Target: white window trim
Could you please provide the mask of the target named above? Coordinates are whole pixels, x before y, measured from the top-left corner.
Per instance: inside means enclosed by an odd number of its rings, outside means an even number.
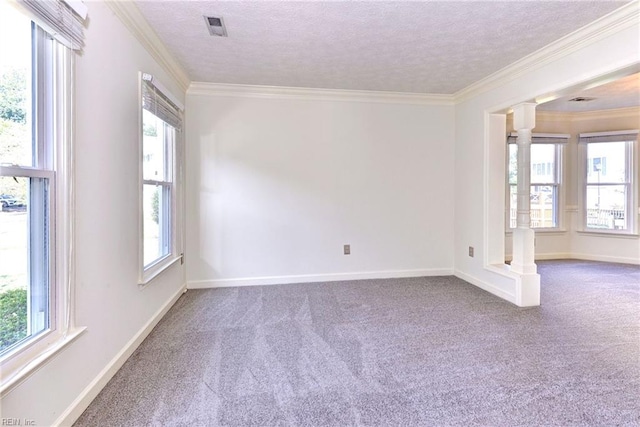
[[[164,272],[180,261],[181,265],[184,261],[183,250],[183,229],[179,226],[182,222],[183,210],[183,169],[182,165],[184,156],[182,148],[182,136],[183,132],[176,130],[174,136],[172,158],[173,163],[171,168],[172,178],[170,208],[171,212],[170,235],[170,249],[169,253],[145,268],[144,261],[144,219],[143,190],[145,181],[143,175],[143,109],[142,90],[143,80],[150,81],[157,89],[171,100],[182,112],[185,108],[169,90],[155,77],[147,73],[139,72],[138,96],[139,114],[138,123],[139,135],[138,154],[139,162],[138,185],[139,193],[138,202],[139,234],[139,277],[138,284],[141,289],[146,288],[150,283]]]
[[[54,42],[52,55],[54,75],[65,76],[64,82],[60,79],[54,80],[53,92],[57,94],[53,120],[55,133],[53,142],[56,153],[42,152],[38,155],[50,156],[49,163],[53,165],[53,170],[28,170],[33,168],[6,166],[0,167],[3,175],[25,176],[25,172],[29,171],[29,176],[49,178],[53,196],[50,201],[50,225],[51,229],[50,244],[51,263],[50,268],[50,324],[48,328],[6,354],[0,360],[0,397],[3,397],[51,358],[56,355],[85,331],[86,327],[75,326],[75,307],[73,298],[75,270],[74,237],[74,201],[73,186],[74,178],[73,155],[73,81],[74,55],[70,50]]]
[[[638,140],[632,141],[626,141],[622,140],[618,142],[626,142],[627,161],[627,165],[629,177],[629,191],[627,196],[628,210],[628,228],[625,230],[596,229],[587,227],[587,216],[586,199],[588,158],[587,151],[588,142],[580,142],[580,137],[586,137],[609,136],[634,134],[638,135],[639,130],[625,130],[621,131],[583,133],[579,134],[578,141],[578,184],[579,192],[578,196],[579,228],[577,232],[584,235],[601,236],[626,236],[633,237],[638,236],[638,217],[640,216],[638,192],[639,192],[638,182],[640,178],[640,166],[638,166]]]
[[[534,133],[531,137],[540,138],[563,139],[568,142],[540,142],[539,144],[555,144],[555,161],[557,177],[557,183],[545,184],[531,183],[530,187],[537,186],[556,186],[556,227],[543,227],[531,228],[537,233],[551,234],[566,233],[565,222],[565,193],[564,186],[565,178],[564,157],[565,159],[564,146],[569,142],[570,135],[566,134],[548,133]],[[505,198],[506,202],[505,211],[505,233],[508,235],[512,234],[515,228],[510,227],[510,198],[511,194],[510,192],[509,171],[509,155],[508,142],[506,152],[505,165],[506,177],[505,175],[506,189],[506,193]],[[518,133],[510,133],[509,136],[513,138]],[[539,143],[531,143],[533,145]]]

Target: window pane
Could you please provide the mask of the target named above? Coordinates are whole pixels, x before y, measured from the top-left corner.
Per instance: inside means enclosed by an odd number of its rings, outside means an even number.
[[[532,184],[539,184],[556,183],[556,145],[552,144],[531,144],[531,168],[530,175]],[[509,144],[509,184],[517,184],[517,144]]]
[[[555,155],[556,147],[552,144],[532,144],[531,149],[531,161],[532,165],[531,172],[531,184],[542,183],[556,183],[555,170]]]
[[[170,186],[144,185],[143,194],[144,220],[143,218],[144,245],[143,249],[144,253],[144,263],[145,267],[170,253]]]
[[[49,328],[49,230],[48,183],[47,179],[0,177],[1,206],[0,221],[0,354],[16,344]]]
[[[530,200],[531,228],[548,228],[557,227],[557,185],[535,185],[557,183],[556,144],[531,144],[531,181]],[[510,186],[509,205],[509,228],[516,228],[517,208],[517,144],[509,144],[509,182]]]
[[[556,221],[556,186],[531,186],[531,228],[549,228],[557,226]]]
[[[627,206],[626,185],[608,185],[604,186],[592,185],[588,185],[586,194],[587,214],[587,227],[591,228],[615,230],[622,230],[627,229],[627,220],[626,216]]]
[[[587,182],[590,184],[607,183],[622,183],[627,182],[627,174],[626,170],[627,166],[626,155],[626,142],[611,142],[607,143],[591,143],[587,144],[587,156],[588,160],[587,169]]]
[[[170,158],[169,153],[169,145],[166,140],[167,134],[166,129],[167,125],[149,111],[143,109],[143,177],[145,180],[164,181],[171,181],[171,171],[169,165]]]
[[[0,2],[0,163],[27,166],[33,166],[32,129],[32,28],[31,21],[25,17],[5,2]]]
[[[531,228],[551,228],[557,226],[557,186],[540,186],[532,185],[530,192],[530,206]],[[509,206],[509,227],[514,229],[517,225],[517,185],[510,185]]]
[[[509,184],[517,184],[517,144],[508,144],[509,160],[508,170]]]
[[[517,225],[517,185],[509,185],[510,192],[509,197],[509,227],[514,229]]]

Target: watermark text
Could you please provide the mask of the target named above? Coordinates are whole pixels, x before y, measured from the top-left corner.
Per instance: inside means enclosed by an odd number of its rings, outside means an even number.
[[[0,418],[0,426],[35,426],[36,424],[35,420],[31,419],[23,418]]]

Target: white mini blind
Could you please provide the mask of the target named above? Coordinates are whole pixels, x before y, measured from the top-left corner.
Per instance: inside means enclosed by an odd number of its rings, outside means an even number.
[[[582,143],[607,142],[616,142],[637,141],[639,130],[626,130],[624,131],[606,132],[588,133],[584,133],[579,135],[579,142]]]
[[[18,3],[31,13],[35,22],[39,25],[53,37],[61,43],[73,50],[82,50],[84,43],[84,36],[83,32],[87,9],[83,2],[76,0],[70,0],[66,1],[58,0],[18,0]]]
[[[570,137],[570,134],[562,134],[540,133],[532,133],[532,143],[537,143],[556,144],[567,143]],[[515,144],[517,141],[517,132],[513,132],[508,135],[507,140],[507,144]]]
[[[159,85],[150,74],[142,74],[142,103],[143,108],[149,111],[169,125],[173,127],[180,132],[182,128],[182,120],[181,107],[178,102],[173,101],[170,94],[166,93],[158,88]]]

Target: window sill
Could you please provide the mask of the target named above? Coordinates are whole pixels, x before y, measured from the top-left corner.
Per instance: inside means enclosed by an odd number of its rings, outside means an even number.
[[[638,239],[640,236],[637,234],[620,232],[604,231],[580,230],[575,232],[582,235],[590,236],[603,237],[615,238],[632,239]]]
[[[0,398],[4,398],[14,387],[18,385],[52,358],[64,349],[70,344],[88,328],[84,327],[78,327],[69,332],[45,348],[38,355],[22,366],[17,369],[15,373],[11,375],[7,378],[3,378],[0,387]]]
[[[566,229],[554,228],[532,228],[536,234],[564,234],[568,231]],[[506,234],[511,235],[515,229],[510,229],[506,231]]]
[[[164,258],[144,272],[142,280],[138,284],[141,289],[147,286],[156,278],[172,266],[183,259],[182,254],[177,256]]]

